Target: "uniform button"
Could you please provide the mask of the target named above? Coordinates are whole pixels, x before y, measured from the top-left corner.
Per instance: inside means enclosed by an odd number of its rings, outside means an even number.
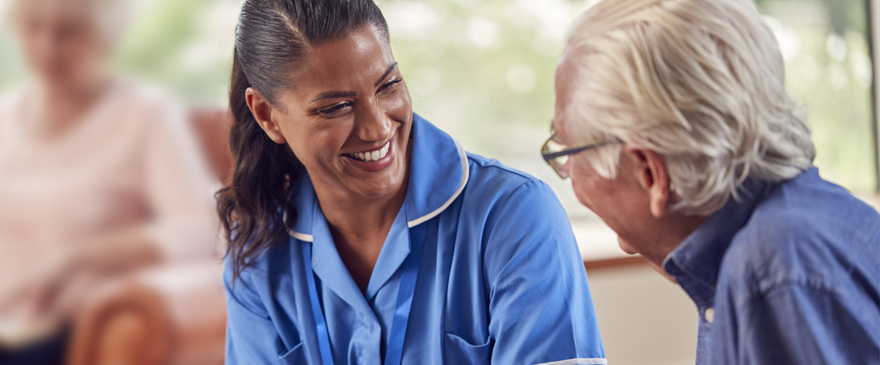
[[[705,308],[703,315],[705,320],[710,324],[714,322],[715,317],[715,313],[714,308],[710,307],[706,309]]]
[[[316,257],[313,257],[312,261],[312,265],[315,266],[317,266],[318,262]]]

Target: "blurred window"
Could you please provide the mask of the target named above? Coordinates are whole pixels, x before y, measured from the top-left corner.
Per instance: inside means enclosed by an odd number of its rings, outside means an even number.
[[[869,30],[867,0],[757,0],[758,4],[777,37],[786,65],[786,82],[789,93],[807,107],[817,155],[815,162],[824,178],[844,186],[857,194],[877,191],[877,181],[874,126],[873,77]]]
[[[556,192],[570,216],[585,258],[594,259],[622,255],[616,244],[616,235],[577,202],[568,181],[561,181],[541,159],[539,149],[549,132],[549,120],[553,113],[555,64],[562,50],[567,25],[595,0],[377,0],[390,25],[393,50],[409,86],[415,111],[460,140],[467,150],[493,158],[545,180]],[[807,107],[818,155],[815,162],[824,177],[857,193],[875,193],[878,183],[873,129],[872,70],[866,0],[756,0],[778,38],[787,68],[787,86],[791,94]],[[112,58],[115,67],[176,91],[190,102],[225,104],[233,43],[233,32],[242,0],[135,0],[132,14],[137,14],[128,33]],[[0,89],[23,81],[22,65],[7,29],[0,36]]]

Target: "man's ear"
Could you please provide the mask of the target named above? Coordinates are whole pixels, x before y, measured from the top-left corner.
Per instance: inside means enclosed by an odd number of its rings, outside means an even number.
[[[646,149],[631,147],[627,147],[626,152],[633,161],[636,166],[636,178],[639,183],[646,191],[649,197],[650,211],[655,218],[660,218],[666,215],[670,192],[669,188],[670,184],[667,168],[662,156],[653,151]]]
[[[281,131],[280,127],[272,115],[278,113],[261,94],[259,91],[253,88],[247,88],[245,95],[247,104],[259,126],[264,130],[268,137],[278,144],[283,144],[287,142]]]

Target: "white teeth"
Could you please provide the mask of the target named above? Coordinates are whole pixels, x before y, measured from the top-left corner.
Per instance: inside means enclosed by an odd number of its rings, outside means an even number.
[[[390,149],[390,141],[383,148],[369,152],[360,152],[349,154],[356,159],[369,162],[376,161],[380,160],[386,156]]]

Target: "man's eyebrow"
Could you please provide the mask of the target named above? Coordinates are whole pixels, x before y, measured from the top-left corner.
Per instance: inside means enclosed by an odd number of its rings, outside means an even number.
[[[314,102],[322,99],[335,98],[340,98],[353,97],[357,95],[356,92],[331,91],[325,92],[320,94],[309,102]]]
[[[378,87],[382,82],[394,69],[398,64],[397,62],[392,63],[382,76],[374,85],[374,86]]]

